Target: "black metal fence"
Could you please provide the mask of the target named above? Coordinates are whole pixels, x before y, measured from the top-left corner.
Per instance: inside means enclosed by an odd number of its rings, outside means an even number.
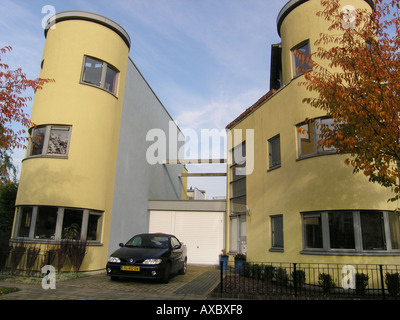
[[[238,261],[234,263],[225,264],[221,262],[220,269],[220,284],[213,293],[222,297],[233,298],[264,299],[400,299],[400,265],[356,265],[309,263],[262,263]]]
[[[36,277],[43,277],[42,268],[46,265],[52,265],[59,272],[66,269],[76,271],[78,271],[81,265],[87,250],[87,243],[84,241],[68,240],[64,240],[56,244],[45,245],[34,245],[21,242],[3,246],[0,249],[0,274],[7,275],[12,275]]]

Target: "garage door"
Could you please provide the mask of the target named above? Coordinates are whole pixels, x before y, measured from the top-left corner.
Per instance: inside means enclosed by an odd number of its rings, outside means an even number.
[[[224,212],[196,212],[174,211],[150,211],[149,232],[159,232],[173,234],[182,242],[186,244],[188,251],[188,263],[195,264],[200,264],[217,265],[219,262],[219,255],[224,247]]]

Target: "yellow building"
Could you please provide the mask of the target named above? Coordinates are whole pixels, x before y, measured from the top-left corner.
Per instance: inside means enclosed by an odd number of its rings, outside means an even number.
[[[271,70],[271,90],[227,126],[231,144],[228,151],[230,159],[227,182],[227,249],[232,254],[240,252],[247,253],[247,261],[264,262],[398,264],[400,260],[400,239],[399,216],[393,211],[398,205],[386,202],[391,196],[391,190],[372,183],[363,174],[353,174],[352,168],[344,164],[345,156],[336,154],[334,149],[329,150],[318,148],[318,122],[328,124],[331,120],[321,111],[301,102],[311,94],[303,87],[298,86],[298,82],[303,80],[302,75],[295,72],[300,61],[295,58],[292,50],[300,49],[306,54],[316,51],[314,44],[322,32],[327,32],[327,22],[315,15],[321,8],[320,0],[290,0],[279,13],[277,22],[281,43],[272,45]],[[342,4],[370,10],[374,2],[366,0],[346,0]],[[304,123],[306,118],[315,119],[312,123]]]
[[[36,93],[32,110],[31,119],[34,124],[29,131],[32,138],[23,161],[16,204],[17,208],[14,223],[12,241],[44,245],[55,244],[72,234],[76,238],[88,241],[88,250],[81,270],[104,270],[108,255],[118,247],[118,243],[125,242],[136,233],[148,232],[148,200],[179,200],[186,191],[186,186],[179,176],[184,168],[180,165],[149,164],[146,154],[149,144],[146,133],[153,128],[158,128],[164,132],[180,131],[129,56],[131,40],[127,32],[115,22],[97,14],[79,11],[60,12],[49,19],[45,34],[46,40],[41,67],[40,78],[50,78],[56,81]]]

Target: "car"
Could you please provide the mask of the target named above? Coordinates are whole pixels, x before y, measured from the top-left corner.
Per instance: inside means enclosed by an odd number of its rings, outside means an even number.
[[[160,280],[164,283],[168,283],[171,275],[177,272],[180,274],[186,274],[187,268],[187,249],[186,245],[179,241],[176,236],[170,234],[152,233],[137,234],[124,244],[120,243],[120,248],[111,254],[106,265],[107,275],[111,277],[111,280],[116,280],[123,277],[138,278],[147,278]]]

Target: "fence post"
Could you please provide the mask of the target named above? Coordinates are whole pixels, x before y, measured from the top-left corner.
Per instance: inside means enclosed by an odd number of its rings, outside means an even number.
[[[221,259],[220,264],[220,292],[222,298],[223,292],[223,267],[224,263]]]
[[[297,276],[296,267],[296,263],[293,263],[293,273],[294,289],[294,294],[296,298],[297,296]]]
[[[381,284],[383,300],[385,300],[385,289],[384,285],[383,270],[383,266],[381,265],[379,265],[380,271]]]

